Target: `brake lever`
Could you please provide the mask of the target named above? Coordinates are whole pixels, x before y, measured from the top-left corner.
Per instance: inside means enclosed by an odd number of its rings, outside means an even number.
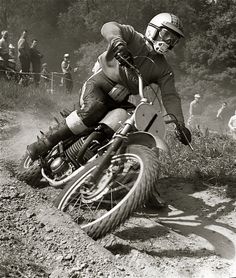
[[[139,69],[129,62],[119,53],[117,55],[128,65],[130,69],[134,70],[139,76],[140,74],[140,73]]]

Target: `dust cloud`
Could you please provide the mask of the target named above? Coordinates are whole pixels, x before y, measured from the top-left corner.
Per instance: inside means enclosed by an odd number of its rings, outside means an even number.
[[[40,130],[46,132],[53,120],[49,119],[43,118],[39,116],[35,115],[31,112],[15,112],[11,116],[8,112],[7,119],[8,123],[6,127],[7,135],[5,138],[7,140],[1,140],[1,145],[7,147],[8,152],[3,155],[5,159],[11,159],[17,160],[21,158],[25,153],[27,145],[32,143],[37,140],[37,136],[40,136]]]

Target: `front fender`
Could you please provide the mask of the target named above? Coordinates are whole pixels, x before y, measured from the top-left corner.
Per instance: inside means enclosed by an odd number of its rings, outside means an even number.
[[[153,136],[153,135],[147,132],[143,132],[137,131],[139,132],[135,132],[128,135],[128,144],[139,144],[146,146],[150,148],[157,148],[162,150],[166,152],[170,157],[170,149],[166,142],[164,140],[157,136]]]

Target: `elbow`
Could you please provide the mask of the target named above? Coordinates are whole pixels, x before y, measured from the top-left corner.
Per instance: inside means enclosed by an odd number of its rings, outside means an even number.
[[[110,35],[108,34],[111,34],[114,30],[119,29],[118,25],[120,25],[116,22],[113,21],[109,22],[108,22],[103,25],[101,29],[101,34],[104,38],[108,38],[106,37]]]

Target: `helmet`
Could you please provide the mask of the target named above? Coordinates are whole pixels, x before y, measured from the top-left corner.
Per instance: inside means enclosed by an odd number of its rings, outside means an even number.
[[[67,52],[65,55],[64,53],[64,58],[68,58],[69,56],[69,54]]]
[[[194,97],[196,98],[200,98],[201,97],[200,94],[195,94]]]
[[[152,42],[154,50],[159,54],[163,54],[173,47],[178,41],[181,37],[184,37],[182,24],[179,18],[176,16],[172,14],[168,13],[161,13],[152,18],[149,23],[145,33],[145,37],[150,41]]]

